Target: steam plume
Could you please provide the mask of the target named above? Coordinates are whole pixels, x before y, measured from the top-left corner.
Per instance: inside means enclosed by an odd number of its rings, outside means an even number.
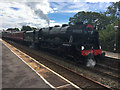
[[[46,14],[45,15],[41,9],[36,9],[36,4],[39,4],[36,2],[27,2],[26,5],[30,7],[34,12],[36,15],[46,20],[49,26],[49,19]]]

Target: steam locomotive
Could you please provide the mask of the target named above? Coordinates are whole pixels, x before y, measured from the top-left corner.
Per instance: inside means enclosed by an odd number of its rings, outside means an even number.
[[[6,39],[12,40],[17,42],[18,41],[20,42],[31,46],[34,47],[46,48],[52,50],[57,53],[61,54],[67,57],[67,56],[71,56],[75,58],[76,60],[76,62],[80,60],[82,60],[88,67],[92,67],[96,65],[96,61],[95,57],[101,56],[105,53],[102,53],[101,47],[99,45],[99,36],[98,31],[94,30],[93,26],[89,24],[84,24],[81,22],[77,22],[75,25],[69,26],[66,24],[61,25],[63,26],[56,25],[53,27],[48,27],[39,29],[41,30],[35,31],[27,31],[7,32],[3,32],[2,37]]]

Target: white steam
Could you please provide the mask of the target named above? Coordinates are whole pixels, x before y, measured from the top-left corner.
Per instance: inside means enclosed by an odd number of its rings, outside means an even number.
[[[38,17],[42,18],[46,20],[49,26],[49,21],[50,23],[49,19],[46,14],[45,15],[41,9],[37,9],[36,6],[38,3],[39,2],[26,2],[26,5],[30,7]]]
[[[88,59],[86,66],[89,67],[94,67],[96,65],[96,61],[92,59]]]

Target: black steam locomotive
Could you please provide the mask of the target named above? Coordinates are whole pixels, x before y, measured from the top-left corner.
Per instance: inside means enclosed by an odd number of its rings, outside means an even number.
[[[88,24],[84,24],[80,22],[77,22],[75,25],[69,26],[67,24],[63,24],[61,27],[58,25],[57,25],[53,27],[42,28],[38,31],[33,30],[35,31],[18,32],[7,32],[3,33],[3,38],[11,39],[12,40],[22,42],[22,43],[30,45],[35,47],[36,46],[42,48],[46,48],[52,50],[57,53],[61,54],[65,56],[70,56],[74,57],[78,62],[81,59],[88,67],[95,66],[96,62],[95,57],[99,56],[103,54],[100,46],[99,45],[99,35],[97,31],[95,30],[94,30],[93,26]]]

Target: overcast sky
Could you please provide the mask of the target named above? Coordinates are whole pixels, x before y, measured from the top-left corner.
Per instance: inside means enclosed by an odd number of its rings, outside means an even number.
[[[69,17],[71,17],[75,14],[80,11],[87,11],[98,12],[102,12],[106,11],[107,7],[113,2],[120,1],[118,0],[1,0],[0,5],[0,30],[4,29],[17,27],[20,28],[24,25],[27,25],[39,28],[48,26],[48,22],[50,26],[59,25],[70,22],[69,21]]]

